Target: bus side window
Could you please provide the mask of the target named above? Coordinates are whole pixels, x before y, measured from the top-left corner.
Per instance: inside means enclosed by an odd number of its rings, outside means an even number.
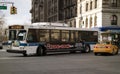
[[[33,35],[30,33],[29,32],[27,39],[27,41],[31,41],[29,42],[33,41]]]
[[[37,37],[35,31],[31,31],[33,32],[29,32],[27,37],[27,41],[30,42],[37,42]]]

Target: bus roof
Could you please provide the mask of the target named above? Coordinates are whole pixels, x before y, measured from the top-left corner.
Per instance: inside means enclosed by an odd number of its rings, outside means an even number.
[[[31,24],[34,25],[45,26],[57,26],[62,27],[65,26],[63,27],[68,27],[68,25],[64,23],[60,23],[54,22],[56,23],[48,22],[37,22],[39,23],[35,23]]]
[[[89,31],[97,31],[97,30],[85,28],[81,28],[69,27],[67,24],[63,23],[53,23],[45,22],[42,22],[38,23],[33,23],[30,27],[29,25],[29,29],[55,29],[68,30],[76,30]]]
[[[81,28],[69,27],[68,24],[63,23],[59,23],[55,22],[57,23],[53,22],[55,23],[51,22],[36,22],[38,23],[34,23],[25,25],[16,25],[19,26],[24,26],[24,29],[54,29],[67,30],[76,30],[89,31],[99,31],[91,28]],[[11,25],[8,27],[13,26],[17,26],[15,25]]]

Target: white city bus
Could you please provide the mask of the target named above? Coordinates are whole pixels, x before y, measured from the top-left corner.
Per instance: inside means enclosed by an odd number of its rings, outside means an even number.
[[[17,34],[16,38],[10,45],[8,50],[7,48],[7,52],[14,53],[20,53],[24,55],[25,56],[32,54],[35,54],[39,56],[46,55],[48,51],[49,52],[57,52],[68,51],[72,53],[77,51],[86,52],[87,52],[87,53],[91,51],[90,46],[90,44],[94,44],[94,43],[98,42],[98,32],[96,31],[91,30],[87,29],[86,31],[86,29],[82,29],[78,28],[69,27],[65,24],[61,23],[34,23],[36,24],[31,24],[31,26],[29,26],[28,25],[27,30],[23,31],[19,31]]]

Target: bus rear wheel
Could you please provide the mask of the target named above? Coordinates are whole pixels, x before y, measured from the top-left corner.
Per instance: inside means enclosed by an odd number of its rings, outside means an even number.
[[[85,47],[85,52],[88,53],[90,52],[90,47],[88,46]]]
[[[85,46],[84,50],[82,50],[82,53],[90,53],[90,51],[91,51],[89,46]]]

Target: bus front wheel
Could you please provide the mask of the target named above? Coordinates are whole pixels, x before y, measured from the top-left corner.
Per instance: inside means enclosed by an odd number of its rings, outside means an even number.
[[[25,57],[28,56],[27,53],[23,53],[24,58]]]
[[[45,53],[44,49],[41,47],[40,46],[37,50],[37,56],[43,56]]]

